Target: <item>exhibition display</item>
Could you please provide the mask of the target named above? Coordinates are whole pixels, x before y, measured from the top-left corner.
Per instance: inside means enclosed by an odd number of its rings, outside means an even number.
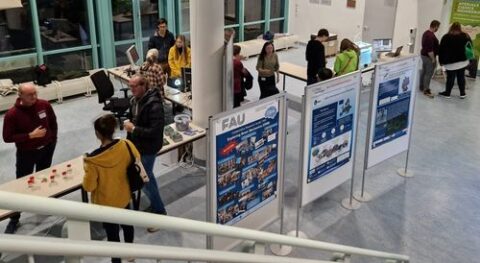
[[[301,171],[301,201],[298,207],[302,207],[343,183],[352,177],[355,157],[355,147],[361,80],[361,75],[358,71],[347,75],[311,85],[305,88],[302,133],[302,147],[300,155]]]
[[[209,121],[208,180],[207,184],[208,206],[208,217],[211,222],[254,229],[259,229],[277,219],[281,216],[283,188],[283,170],[285,149],[286,123],[286,94],[282,93],[265,99],[255,103],[251,103],[235,109],[212,116]],[[216,238],[209,241],[209,247],[217,249],[229,249],[235,245],[235,241]]]

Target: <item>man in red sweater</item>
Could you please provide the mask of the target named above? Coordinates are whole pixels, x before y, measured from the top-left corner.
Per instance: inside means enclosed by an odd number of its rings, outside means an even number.
[[[15,143],[17,149],[16,156],[16,177],[17,179],[30,174],[35,171],[39,171],[50,167],[57,139],[57,125],[55,113],[48,101],[38,99],[36,88],[33,84],[28,83],[20,85],[17,99],[15,105],[4,115],[3,138],[6,143]],[[16,213],[10,220],[4,233],[12,234],[16,232],[20,216],[20,213]]]

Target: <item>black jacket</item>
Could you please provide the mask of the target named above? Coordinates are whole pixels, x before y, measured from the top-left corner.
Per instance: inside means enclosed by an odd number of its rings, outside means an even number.
[[[316,76],[320,70],[321,68],[325,68],[326,64],[325,53],[325,49],[323,44],[317,40],[310,40],[307,45],[306,49],[307,71],[307,75],[310,76]]]
[[[439,61],[441,65],[450,64],[467,60],[465,53],[465,47],[466,43],[471,41],[469,37],[466,33],[461,33],[459,34],[445,34],[442,38],[440,43],[439,54]]]
[[[133,97],[130,109],[129,116],[135,126],[133,133],[128,133],[127,138],[128,139],[133,142],[141,154],[148,154],[146,155],[156,154],[162,147],[163,143],[164,119],[164,115],[163,104],[159,93],[157,89],[149,89],[138,103],[137,117],[132,114],[135,102]]]
[[[170,31],[167,30],[165,36],[166,37],[160,37],[156,31],[155,35],[150,37],[148,45],[148,49],[156,48],[159,52],[158,61],[162,63],[167,62],[168,62],[168,56],[169,50],[175,43],[175,39],[173,35]]]

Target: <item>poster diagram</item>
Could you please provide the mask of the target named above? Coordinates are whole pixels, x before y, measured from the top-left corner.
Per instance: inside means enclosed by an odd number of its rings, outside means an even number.
[[[278,143],[279,121],[279,104],[277,100],[267,105],[249,109],[216,122],[216,175],[216,222],[220,224],[233,225],[271,201],[277,197],[278,168]]]
[[[406,135],[408,131],[409,123],[409,116],[411,95],[413,83],[413,71],[411,67],[408,67],[396,72],[388,72],[384,74],[382,79],[379,84],[378,94],[376,104],[375,121],[372,148],[372,150],[384,144]]]
[[[311,101],[313,109],[311,120],[310,153],[309,158],[307,183],[310,183],[335,170],[349,162],[352,156],[352,145],[354,130],[354,120],[356,97],[356,89],[352,87],[345,89],[340,89],[326,96],[323,94],[312,97]]]

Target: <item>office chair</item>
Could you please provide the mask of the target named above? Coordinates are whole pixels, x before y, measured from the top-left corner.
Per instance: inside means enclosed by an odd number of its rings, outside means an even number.
[[[112,83],[106,74],[104,70],[100,70],[90,76],[95,88],[98,95],[98,102],[104,104],[103,110],[112,112],[119,122],[120,129],[123,129],[122,121],[121,118],[126,116],[128,110],[130,106],[129,97],[128,99],[127,93],[128,89],[121,89],[124,93],[124,98],[113,97],[115,91]]]

